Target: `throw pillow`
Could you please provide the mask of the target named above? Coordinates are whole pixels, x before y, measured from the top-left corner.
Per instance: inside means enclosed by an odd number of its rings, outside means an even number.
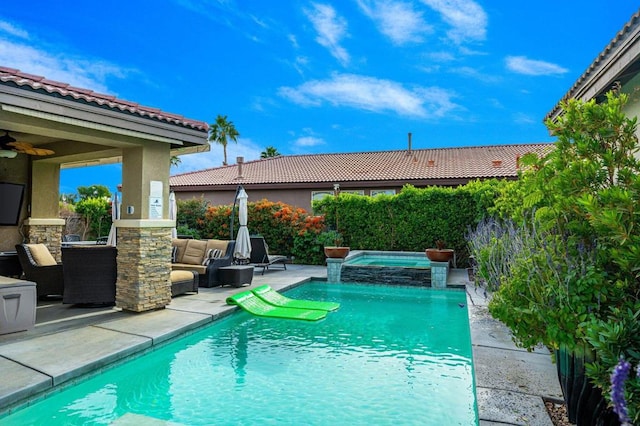
[[[222,250],[218,249],[208,249],[204,259],[202,263],[205,266],[209,264],[212,259],[222,258],[223,254]]]
[[[57,265],[56,261],[51,254],[48,249],[44,244],[25,244],[31,254],[32,258],[38,266],[50,266]]]

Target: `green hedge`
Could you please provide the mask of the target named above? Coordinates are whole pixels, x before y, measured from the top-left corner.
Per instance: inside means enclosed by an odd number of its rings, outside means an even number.
[[[265,200],[248,204],[249,227],[250,233],[263,235],[268,243],[272,252],[294,257],[297,263],[320,264],[324,263],[322,248],[330,238],[325,231],[337,229],[343,238],[343,244],[354,250],[361,249],[395,251],[423,251],[427,248],[434,247],[437,240],[444,240],[447,247],[456,250],[458,266],[465,266],[468,258],[468,250],[465,236],[493,206],[494,197],[507,183],[489,180],[454,188],[431,187],[419,189],[407,184],[398,195],[361,196],[347,193],[314,202],[314,210],[320,217],[309,214],[302,209],[297,209],[283,203],[276,203]],[[198,238],[229,238],[231,206],[210,206],[203,198],[178,202],[178,221],[180,233],[187,233]],[[237,217],[233,234],[237,234]],[[188,217],[195,214],[199,217]]]

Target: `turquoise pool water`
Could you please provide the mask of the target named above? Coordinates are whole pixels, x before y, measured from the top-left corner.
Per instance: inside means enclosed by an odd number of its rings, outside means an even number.
[[[0,420],[1,425],[29,425],[143,424],[150,418],[187,425],[339,425],[476,425],[478,420],[475,398],[469,323],[464,292],[419,288],[342,284],[310,283],[286,293],[290,297],[341,302],[341,308],[318,323],[252,317],[244,312],[232,315],[193,334],[73,386]]]
[[[427,268],[430,268],[430,262],[426,255],[417,256],[403,255],[395,255],[369,254],[366,253],[356,257],[345,262],[345,265],[374,266],[391,267]]]

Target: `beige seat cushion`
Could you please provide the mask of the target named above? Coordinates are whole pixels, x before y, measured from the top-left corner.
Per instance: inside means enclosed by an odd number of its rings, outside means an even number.
[[[202,264],[206,251],[207,242],[205,241],[192,239],[187,241],[187,245],[183,256],[180,263],[182,263],[198,265]]]
[[[180,264],[172,264],[171,266],[173,271],[185,270],[188,271],[194,271],[204,275],[207,271],[207,267],[208,266],[191,264],[182,263]]]
[[[29,250],[34,260],[38,266],[48,266],[57,265],[55,258],[51,254],[48,249],[44,244],[26,244],[26,246]]]
[[[194,276],[192,271],[184,270],[174,270],[170,272],[170,279],[172,283],[183,281],[186,281],[193,280]]]
[[[181,263],[186,249],[187,243],[190,240],[186,239],[179,239],[175,238],[173,239],[172,240],[172,246],[177,247],[177,253],[175,262],[177,263]]]

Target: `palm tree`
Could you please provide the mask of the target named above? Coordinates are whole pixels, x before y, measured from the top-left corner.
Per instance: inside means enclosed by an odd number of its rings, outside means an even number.
[[[267,158],[279,156],[281,155],[274,146],[267,146],[263,152],[261,152],[260,158]]]
[[[210,127],[208,141],[222,145],[224,156],[223,165],[227,165],[227,153],[226,148],[229,140],[237,143],[237,139],[239,134],[234,125],[233,122],[227,120],[227,116],[218,115],[216,119],[215,123],[210,124]]]

